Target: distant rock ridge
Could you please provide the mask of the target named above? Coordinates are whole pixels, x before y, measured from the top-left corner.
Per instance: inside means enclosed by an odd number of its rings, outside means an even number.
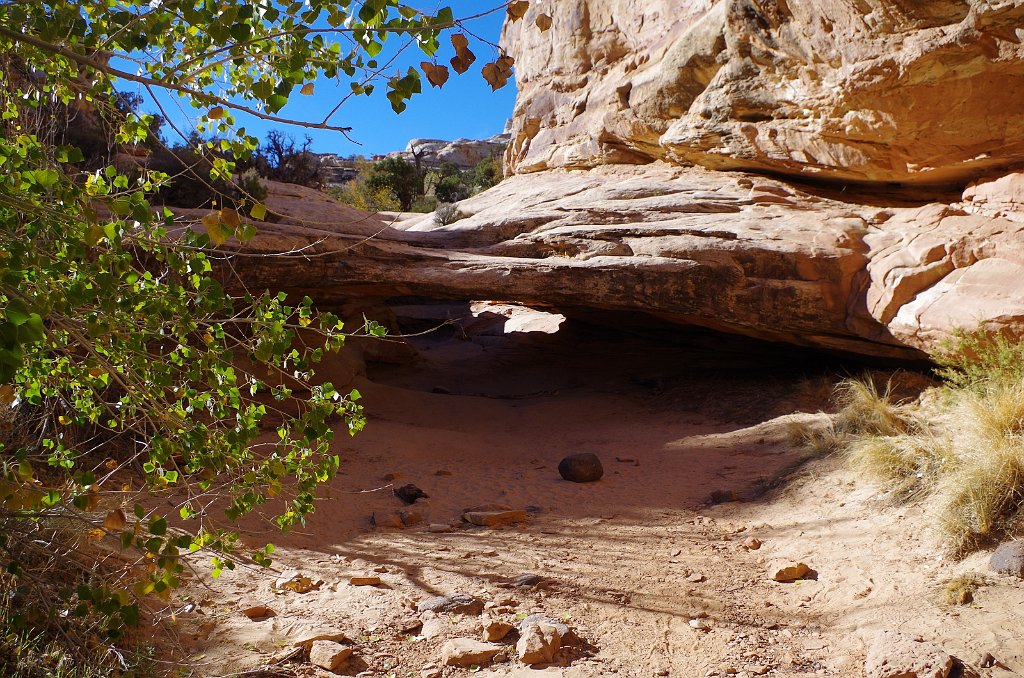
[[[393,152],[388,156],[399,156],[414,164],[418,161],[421,167],[433,168],[449,162],[462,170],[471,168],[490,157],[502,158],[510,140],[510,133],[504,132],[482,140],[474,140],[462,138],[451,141],[436,139],[423,139],[419,138],[410,140],[403,151]]]

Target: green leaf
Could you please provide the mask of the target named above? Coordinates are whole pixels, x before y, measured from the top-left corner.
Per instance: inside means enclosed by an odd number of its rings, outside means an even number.
[[[254,219],[262,221],[266,218],[267,213],[267,209],[265,205],[257,203],[250,208],[250,216]]]
[[[288,97],[284,95],[275,93],[267,98],[267,108],[270,113],[275,113],[281,110],[288,102]]]
[[[16,326],[24,325],[32,315],[24,303],[18,299],[13,299],[8,302],[4,312],[6,319]]]
[[[167,522],[165,518],[161,517],[152,518],[149,523],[148,529],[151,534],[158,536],[163,536],[167,530]]]

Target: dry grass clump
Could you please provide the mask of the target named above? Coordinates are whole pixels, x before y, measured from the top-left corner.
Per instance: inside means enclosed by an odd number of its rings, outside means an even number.
[[[954,555],[962,556],[972,551],[995,543],[1024,529],[1024,383],[996,382],[981,392],[960,392],[948,423],[955,433],[956,464],[938,488],[944,500],[941,518],[942,527],[950,541],[950,548]]]
[[[843,381],[837,395],[842,406],[833,422],[852,467],[875,480],[895,498],[906,500],[928,496],[936,505],[937,521],[952,555],[958,558],[1024,532],[1024,345],[982,333],[958,335],[955,345],[942,353],[940,374],[946,378],[946,396],[916,409],[905,401],[894,402],[889,384],[882,391],[871,378]]]
[[[982,587],[987,586],[990,582],[984,575],[974,572],[967,572],[948,581],[943,588],[945,595],[946,602],[951,605],[970,605],[974,600],[974,594]]]
[[[905,500],[927,493],[956,462],[950,443],[929,433],[918,433],[883,436],[871,435],[858,437],[851,442],[847,449],[851,466],[880,483],[894,498]]]
[[[806,383],[800,391],[810,394],[812,387],[817,395],[816,401],[824,404],[835,413],[829,426],[822,428],[813,428],[803,424],[794,424],[786,434],[791,444],[807,448],[815,454],[826,454],[845,449],[853,442],[864,437],[895,436],[917,432],[921,428],[911,414],[909,404],[924,388],[920,376],[900,371],[890,375],[867,373],[859,379],[846,379],[833,386],[829,383],[827,396],[822,391],[822,382]],[[898,401],[895,396],[896,392],[902,396]],[[884,388],[877,385],[884,380]]]
[[[860,379],[845,379],[837,385],[835,399],[840,408],[833,422],[834,428],[840,433],[858,436],[864,435],[877,436],[896,436],[909,433],[917,428],[913,418],[908,415],[905,404],[894,402],[892,395],[892,380],[887,381],[884,390],[880,390],[874,379],[869,374]]]

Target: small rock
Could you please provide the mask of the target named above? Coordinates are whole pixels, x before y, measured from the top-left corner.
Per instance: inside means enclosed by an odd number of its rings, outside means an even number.
[[[420,678],[441,678],[443,671],[440,667],[433,667],[431,668],[425,668],[420,671]]]
[[[320,589],[324,582],[321,580],[314,581],[309,577],[296,570],[286,570],[274,583],[273,588],[279,592],[290,591],[301,594]]]
[[[396,511],[386,511],[382,512],[374,512],[372,516],[372,521],[375,527],[387,529],[401,529],[405,527],[400,513]]]
[[[868,651],[865,662],[864,672],[865,678],[947,678],[954,667],[957,661],[937,644],[924,641],[921,637],[909,635],[893,630],[886,630],[878,633]]]
[[[428,531],[432,533],[447,533],[452,531],[452,526],[445,524],[435,523],[431,523],[428,527]]]
[[[532,665],[551,662],[561,645],[561,635],[554,625],[542,622],[521,625],[520,637],[516,645],[516,652],[521,662],[528,665]]]
[[[600,460],[594,453],[578,453],[566,457],[559,462],[558,469],[561,477],[568,481],[579,483],[593,482],[599,480],[603,475],[603,468]]]
[[[252,620],[260,620],[275,616],[275,612],[268,607],[263,605],[255,605],[244,609],[240,612],[248,618]]]
[[[689,622],[689,626],[694,629],[700,631],[710,631],[712,627],[708,622],[702,619],[691,619]]]
[[[293,647],[301,647],[308,653],[313,643],[319,641],[332,641],[336,643],[340,643],[347,640],[345,633],[335,629],[325,628],[312,630],[299,636],[301,637],[292,643]]]
[[[696,572],[691,574],[686,578],[688,582],[695,583],[700,583],[704,581],[705,577],[701,574]]]
[[[378,586],[381,584],[381,580],[379,576],[356,576],[350,578],[350,585],[355,586]]]
[[[762,546],[763,542],[755,537],[749,537],[742,543],[743,547],[749,550],[758,550]]]
[[[398,631],[402,634],[414,634],[418,635],[424,624],[424,622],[418,619],[408,619],[399,622]]]
[[[543,623],[554,627],[560,634],[562,645],[571,645],[577,643],[579,639],[573,630],[568,627],[568,625],[539,613],[535,613],[526,617],[520,622],[519,629],[521,635],[526,627],[532,624],[539,624]]]
[[[455,666],[466,667],[486,664],[501,650],[501,646],[490,643],[486,643],[469,638],[456,638],[445,643],[442,649],[442,663],[447,666]]]
[[[424,516],[420,511],[407,509],[399,512],[399,516],[403,526],[410,527],[424,523]]]
[[[353,653],[353,649],[332,641],[319,640],[313,642],[309,651],[310,663],[333,672],[337,670]]]
[[[731,665],[727,664],[722,664],[719,669],[720,673],[728,675],[734,675],[738,673],[737,669]]]
[[[523,510],[505,510],[503,511],[473,511],[462,514],[465,521],[475,525],[487,527],[494,527],[527,521],[528,516],[527,512]]]
[[[993,553],[990,560],[990,569],[998,573],[1024,578],[1024,539],[1018,539],[1001,544]]]
[[[421,613],[429,611],[440,614],[447,613],[454,613],[475,616],[480,614],[483,609],[483,602],[467,594],[456,593],[449,596],[440,596],[429,598],[417,604],[417,611]]]
[[[767,666],[762,664],[754,664],[746,667],[745,671],[753,675],[763,675],[767,673],[771,668]]]
[[[429,639],[436,638],[446,633],[451,625],[447,618],[443,617],[435,617],[435,618],[424,621],[418,634],[424,638]]]
[[[489,642],[497,642],[502,640],[516,627],[500,620],[494,620],[484,624],[483,635],[483,640]]]
[[[394,495],[407,504],[413,504],[419,499],[430,497],[422,490],[414,484],[407,484],[394,490]]]
[[[715,490],[710,493],[709,498],[705,503],[712,504],[718,504],[738,501],[738,496],[734,490]]]
[[[538,575],[530,573],[525,573],[508,582],[513,586],[518,587],[535,587],[545,582],[544,578]]]
[[[510,595],[499,595],[492,601],[496,607],[515,607],[519,604],[517,599]]]
[[[780,582],[791,582],[796,581],[804,577],[810,572],[810,568],[804,563],[788,563],[780,562],[772,565],[769,569],[769,577],[775,581]]]

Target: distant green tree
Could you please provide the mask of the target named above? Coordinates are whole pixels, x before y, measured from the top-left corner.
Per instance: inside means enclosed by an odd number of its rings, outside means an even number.
[[[500,156],[492,155],[478,163],[471,171],[472,177],[470,181],[474,189],[474,192],[482,191],[492,187],[501,181],[503,174],[502,162]]]
[[[423,195],[423,177],[416,169],[414,165],[399,156],[392,156],[379,161],[373,165],[369,175],[366,180],[366,185],[373,193],[383,188],[391,191],[394,195],[403,211],[409,211],[418,196]]]

